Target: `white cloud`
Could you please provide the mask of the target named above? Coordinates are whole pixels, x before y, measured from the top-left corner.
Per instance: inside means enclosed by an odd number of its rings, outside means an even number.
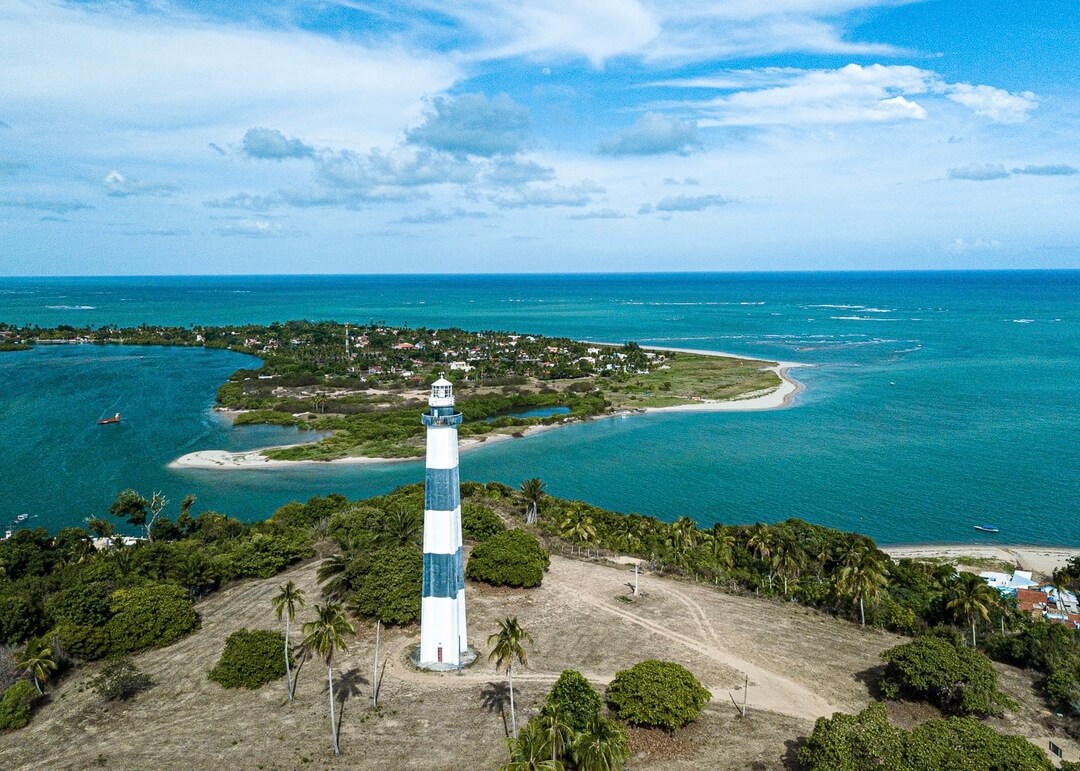
[[[178,190],[178,186],[167,183],[157,183],[143,182],[135,178],[126,176],[117,170],[111,170],[102,181],[106,188],[107,194],[112,197],[149,196],[171,196]]]
[[[1003,244],[1000,240],[994,239],[984,239],[980,237],[969,241],[962,238],[958,238],[944,245],[944,250],[948,253],[957,255],[968,254],[974,252],[984,252],[997,251],[1003,249]]]
[[[620,156],[625,155],[655,155],[669,153],[688,153],[699,146],[696,124],[652,112],[645,112],[633,126],[611,139],[601,143],[600,151],[605,154]]]
[[[280,130],[256,127],[248,129],[243,138],[242,145],[244,153],[250,158],[274,160],[310,158],[314,156],[315,152],[314,148],[295,138],[287,138]]]
[[[718,194],[711,194],[699,196],[688,196],[682,195],[666,197],[660,200],[655,207],[655,211],[668,212],[694,212],[731,203],[731,199]]]
[[[439,97],[434,99],[423,123],[406,134],[409,142],[449,153],[481,156],[512,155],[522,150],[530,130],[530,120],[528,111],[505,94],[499,94],[491,99],[480,92],[452,97]]]
[[[604,209],[593,210],[585,213],[569,215],[567,219],[574,220],[609,219],[624,219],[627,215],[617,210],[609,208],[602,208]]]
[[[216,228],[218,235],[229,237],[262,238],[274,238],[304,235],[299,231],[287,229],[279,223],[258,219],[241,219]]]
[[[681,108],[699,110],[701,126],[823,125],[853,123],[878,123],[925,119],[929,114],[925,104],[944,97],[996,122],[1013,123],[1023,121],[1039,104],[1030,92],[1015,94],[995,87],[946,82],[936,72],[908,65],[850,64],[835,70],[798,70],[769,68],[759,73],[760,78],[741,70],[716,79],[696,78],[685,81],[691,87],[735,91],[709,100],[693,100],[680,103]],[[684,81],[664,81],[665,86],[678,86]]]
[[[970,109],[977,114],[990,118],[994,122],[1007,124],[1020,123],[1027,120],[1031,112],[1037,108],[1039,104],[1034,93],[1027,91],[1014,94],[1002,89],[986,85],[973,85],[965,83],[956,83],[947,87],[946,94],[947,98]]]
[[[606,189],[589,180],[585,180],[573,185],[556,185],[545,187],[523,186],[509,193],[492,196],[491,200],[497,207],[505,209],[517,209],[531,207],[549,208],[554,207],[583,207],[591,203],[594,195],[605,193]]]

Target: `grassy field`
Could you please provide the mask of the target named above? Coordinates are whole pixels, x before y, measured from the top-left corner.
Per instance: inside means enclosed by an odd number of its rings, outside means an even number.
[[[297,700],[288,704],[282,681],[253,692],[223,689],[206,678],[230,633],[241,627],[279,629],[269,604],[279,585],[293,579],[312,599],[318,596],[314,560],[272,579],[234,585],[198,605],[203,628],[172,647],[138,655],[137,664],[153,678],[156,686],[125,704],[105,708],[87,685],[97,667],[88,667],[51,687],[49,700],[26,729],[0,736],[0,768],[39,769],[298,769],[493,769],[507,760],[505,744],[508,703],[505,681],[483,658],[460,674],[422,674],[407,664],[407,655],[419,638],[415,627],[385,631],[382,638],[380,708],[371,708],[374,631],[364,626],[336,662],[335,677],[342,706],[341,757],[334,758],[330,747],[325,670],[320,661],[305,663],[299,672]],[[515,591],[467,584],[470,639],[480,649],[500,618],[515,614],[533,637],[528,668],[514,675],[519,726],[533,714],[561,670],[575,667],[601,689],[617,671],[646,658],[659,657],[687,665],[712,692],[713,699],[697,722],[677,733],[633,730],[630,769],[794,769],[794,751],[819,715],[858,710],[868,702],[880,652],[904,639],[791,605],[740,597],[651,575],[641,577],[642,598],[626,603],[631,574],[627,568],[555,557],[540,589]],[[1043,748],[1051,735],[1073,759],[1078,750],[1053,731],[1053,717],[1041,705],[1028,673],[1000,665],[1004,689],[1023,706],[992,725],[1000,730],[1032,737]],[[927,707],[889,706],[897,722],[913,722],[935,716]],[[748,717],[742,720],[734,707],[748,675]]]
[[[691,403],[698,400],[732,400],[773,390],[781,385],[781,380],[777,374],[764,368],[771,366],[771,362],[680,353],[667,360],[671,370],[656,370],[644,375],[628,375],[626,380],[614,379],[607,385],[600,379],[601,389],[605,397],[615,408],[660,407]]]

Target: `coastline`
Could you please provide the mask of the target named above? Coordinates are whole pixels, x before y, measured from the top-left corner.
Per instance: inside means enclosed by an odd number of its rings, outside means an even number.
[[[904,558],[921,559],[943,559],[950,562],[962,557],[970,557],[999,560],[1017,565],[1022,569],[1049,577],[1056,568],[1064,566],[1072,557],[1080,557],[1080,548],[1049,547],[1041,546],[1005,544],[998,545],[978,544],[932,544],[878,546],[880,549],[895,560]]]
[[[788,375],[789,370],[797,367],[814,366],[793,362],[769,362],[723,352],[651,346],[642,346],[642,350],[652,350],[687,353],[762,362],[772,365],[762,368],[776,373],[781,381],[780,385],[767,392],[731,400],[704,400],[696,403],[625,410],[593,417],[588,420],[598,420],[650,413],[693,412],[744,412],[782,409],[790,406],[795,398],[805,386]],[[261,448],[242,452],[231,452],[220,450],[204,450],[186,454],[169,463],[168,468],[179,469],[228,470],[237,469],[268,469],[316,465],[368,465],[422,460],[423,456],[403,458],[349,457],[330,460],[275,460],[262,455],[263,451],[298,445],[287,445]],[[458,447],[461,452],[506,440],[525,437],[562,427],[571,423],[528,426],[520,432],[521,436],[505,433],[461,440]],[[227,410],[215,411],[230,421],[238,412]],[[612,343],[595,343],[605,345]]]

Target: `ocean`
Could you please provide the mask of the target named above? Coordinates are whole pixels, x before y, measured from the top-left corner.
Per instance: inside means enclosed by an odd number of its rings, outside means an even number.
[[[670,520],[686,514],[703,524],[774,522],[790,517],[868,534],[882,543],[992,542],[1080,546],[1080,271],[999,272],[420,276],[318,276],[0,279],[0,322],[43,325],[268,323],[298,318],[505,330],[721,351],[812,365],[792,372],[806,387],[789,409],[756,413],[658,414],[601,420],[464,452],[461,459],[462,478],[516,484],[540,476],[553,494]],[[360,498],[423,479],[422,462],[241,471],[175,470],[166,464],[184,453],[202,449],[245,449],[299,440],[295,428],[233,427],[211,411],[215,390],[232,371],[256,360],[226,351],[142,347],[42,346],[32,351],[0,354],[0,415],[5,434],[0,460],[0,524],[27,512],[29,525],[58,529],[104,513],[117,492],[126,487],[166,494],[173,515],[185,493],[197,495],[196,511],[212,509],[248,520],[262,518],[289,500],[336,492]],[[125,416],[120,425],[98,427],[95,420],[118,411]],[[1000,535],[979,534],[975,524],[997,525]]]

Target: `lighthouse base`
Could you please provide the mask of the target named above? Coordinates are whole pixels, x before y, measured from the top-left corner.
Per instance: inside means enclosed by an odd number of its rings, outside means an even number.
[[[418,644],[410,654],[410,662],[418,669],[436,672],[452,672],[470,666],[477,660],[479,653],[474,649],[470,647],[460,653],[460,664],[453,664],[445,662],[420,662],[420,647]]]

